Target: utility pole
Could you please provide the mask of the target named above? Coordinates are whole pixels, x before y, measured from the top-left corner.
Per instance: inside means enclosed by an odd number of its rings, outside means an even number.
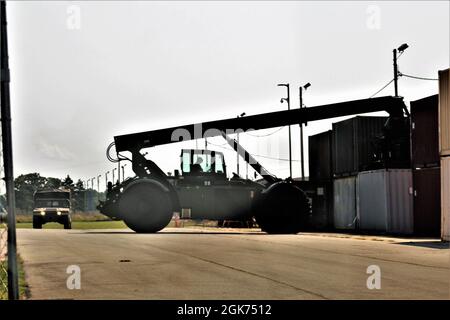
[[[397,62],[399,57],[403,54],[405,50],[409,47],[408,44],[404,43],[396,49],[393,49],[393,60],[394,78],[394,82],[395,96],[398,97],[398,79],[400,72],[399,74],[398,66]],[[397,57],[397,52],[401,54],[398,56]]]
[[[397,56],[397,49],[393,49],[393,62],[394,76],[394,80],[395,96],[398,97],[398,73]]]
[[[292,178],[292,156],[291,137],[291,127],[289,124],[288,130],[289,140],[288,138],[289,144],[289,173],[290,171],[289,177]],[[287,88],[287,98],[283,98],[279,101],[282,103],[285,101],[287,102],[288,106],[288,110],[290,110],[290,87],[289,83],[285,84],[278,84],[278,86],[283,86]]]

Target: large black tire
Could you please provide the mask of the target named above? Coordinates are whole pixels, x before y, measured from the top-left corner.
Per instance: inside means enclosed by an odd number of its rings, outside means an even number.
[[[33,229],[42,229],[42,224],[41,220],[37,217],[33,217]]]
[[[263,191],[255,201],[255,218],[262,231],[272,234],[295,234],[305,229],[307,220],[311,209],[306,194],[299,188],[288,182],[279,182],[272,185],[267,189]]]
[[[65,217],[64,221],[63,225],[64,223],[64,229],[72,229],[72,227],[71,220],[69,216]]]
[[[126,225],[131,229],[138,233],[154,233],[160,231],[169,224],[173,214],[173,206],[169,192],[162,186],[158,183],[153,183],[148,181],[135,184],[126,189],[120,199],[119,205],[119,209]]]

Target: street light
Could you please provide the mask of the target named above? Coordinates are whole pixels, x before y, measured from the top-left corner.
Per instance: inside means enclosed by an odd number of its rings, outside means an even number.
[[[123,164],[125,165],[121,166],[122,170],[122,181],[126,180],[125,179],[125,166],[128,164]]]
[[[291,138],[291,127],[290,124],[288,128],[289,142],[289,164],[290,178],[292,178],[292,157]],[[276,86],[282,87],[286,87],[287,91],[287,97],[285,98],[283,98],[279,101],[282,103],[286,101],[288,106],[288,110],[290,110],[290,88],[289,83],[285,84],[279,84]]]
[[[395,96],[398,97],[398,78],[399,74],[397,61],[399,56],[409,47],[406,43],[404,43],[396,49],[393,49],[393,58],[394,78],[394,84]],[[397,57],[397,52],[401,54]]]
[[[240,163],[239,155],[240,157],[239,153],[239,149],[240,151],[239,146],[240,146],[239,143],[239,130],[237,130],[237,141],[238,145],[236,149],[237,153],[237,174],[239,177],[239,161]],[[237,118],[241,118],[245,116],[247,114],[244,112],[242,113],[241,114],[237,116]]]
[[[116,168],[115,167],[112,171],[112,183],[114,184],[115,179],[113,178],[115,178],[114,171],[118,169]]]
[[[108,187],[108,174],[111,172],[109,171],[108,170],[105,174],[105,182],[106,190]]]
[[[303,134],[303,123],[300,123],[300,147],[301,167],[301,177],[303,181],[305,177],[304,168],[304,153]],[[308,81],[304,86],[300,86],[299,89],[299,95],[300,108],[301,110],[304,106],[303,101],[303,90],[307,90],[311,85]]]
[[[99,186],[100,184],[100,179],[101,175],[98,175],[97,178],[97,191],[100,192]]]

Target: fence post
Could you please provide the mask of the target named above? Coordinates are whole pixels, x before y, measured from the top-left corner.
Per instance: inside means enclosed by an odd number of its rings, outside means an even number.
[[[0,36],[1,48],[0,58],[1,62],[1,118],[3,162],[4,170],[4,177],[6,188],[7,231],[7,251],[8,273],[8,299],[19,299],[17,258],[16,251],[16,230],[15,205],[14,184],[13,167],[12,150],[11,127],[10,96],[9,85],[10,79],[8,55],[7,30],[6,11],[6,3],[2,0],[0,3],[1,8],[0,12],[1,28]]]

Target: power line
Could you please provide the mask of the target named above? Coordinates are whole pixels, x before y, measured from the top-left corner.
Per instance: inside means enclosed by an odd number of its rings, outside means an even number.
[[[382,91],[391,84],[394,80],[393,78],[392,80],[391,80],[385,85],[380,89],[368,98],[372,98]]]
[[[259,135],[253,134],[252,134],[249,132],[243,132],[251,136],[256,137],[266,137],[274,134],[278,132],[284,128],[286,127],[284,126],[282,127],[281,127],[270,133],[266,134]]]
[[[402,76],[415,79],[420,80],[426,80],[435,81],[439,81],[439,79],[431,78],[421,77],[409,75],[401,73],[399,73],[399,76]]]

